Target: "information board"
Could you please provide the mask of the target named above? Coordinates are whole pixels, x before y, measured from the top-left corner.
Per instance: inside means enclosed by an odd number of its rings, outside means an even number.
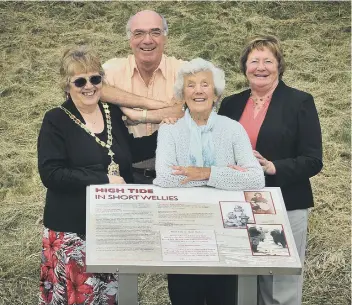
[[[209,274],[245,274],[249,275],[268,274],[300,274],[301,266],[285,209],[280,188],[266,188],[256,191],[225,191],[207,187],[181,188],[162,188],[151,185],[94,185],[87,188],[87,205],[86,256],[87,272],[152,273]]]

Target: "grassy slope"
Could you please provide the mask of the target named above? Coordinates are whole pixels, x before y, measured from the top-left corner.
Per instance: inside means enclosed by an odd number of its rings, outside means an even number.
[[[103,3],[37,3],[1,2],[0,7],[0,71],[2,80],[0,86],[0,203],[0,304],[35,304],[38,287],[41,220],[44,194],[36,169],[36,138],[43,114],[48,109],[62,102],[62,94],[58,86],[58,62],[63,49],[69,44],[86,43],[95,47],[104,61],[114,56],[124,56],[130,51],[124,36],[124,27],[129,16],[138,10],[147,8],[156,9],[167,17],[170,28],[170,37],[166,52],[184,60],[199,56],[213,61],[225,69],[227,80],[226,95],[240,90],[246,85],[238,67],[238,56],[246,37],[258,32],[276,34],[282,39],[288,68],[283,79],[289,84],[314,95],[323,130],[324,150],[324,168],[322,173],[312,179],[317,206],[310,213],[309,238],[305,277],[304,304],[316,305],[321,304],[350,305],[349,277],[350,267],[350,23],[350,2],[266,2],[256,3],[236,2],[226,3],[202,2],[153,2],[149,4],[143,2]],[[165,281],[162,275],[140,276],[140,293],[142,304],[152,304],[163,305],[168,303]]]

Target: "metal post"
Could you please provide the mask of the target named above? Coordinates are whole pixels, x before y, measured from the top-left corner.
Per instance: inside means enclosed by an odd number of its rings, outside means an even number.
[[[119,274],[118,289],[118,305],[138,305],[138,274]]]
[[[257,276],[255,275],[240,275],[238,276],[237,287],[237,305],[257,305]]]

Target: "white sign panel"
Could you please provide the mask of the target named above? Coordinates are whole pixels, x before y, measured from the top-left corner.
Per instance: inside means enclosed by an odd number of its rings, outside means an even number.
[[[107,272],[138,273],[150,272],[161,273],[226,274],[300,274],[301,267],[286,213],[280,188],[267,188],[256,191],[224,191],[206,187],[184,188],[162,188],[151,185],[95,185],[87,188],[87,252],[86,262],[88,272]]]

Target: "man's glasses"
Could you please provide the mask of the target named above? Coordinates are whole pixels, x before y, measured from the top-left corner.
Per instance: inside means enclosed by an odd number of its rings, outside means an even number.
[[[133,38],[136,39],[140,39],[145,38],[148,33],[151,37],[152,37],[156,38],[160,36],[164,33],[164,31],[158,28],[156,29],[152,29],[148,31],[139,30],[135,30],[135,31],[131,33]]]
[[[99,85],[102,81],[102,76],[100,75],[93,75],[88,78],[89,79],[82,77],[78,78],[71,82],[72,84],[73,82],[76,87],[80,88],[84,87],[87,84],[88,80],[93,85]]]

